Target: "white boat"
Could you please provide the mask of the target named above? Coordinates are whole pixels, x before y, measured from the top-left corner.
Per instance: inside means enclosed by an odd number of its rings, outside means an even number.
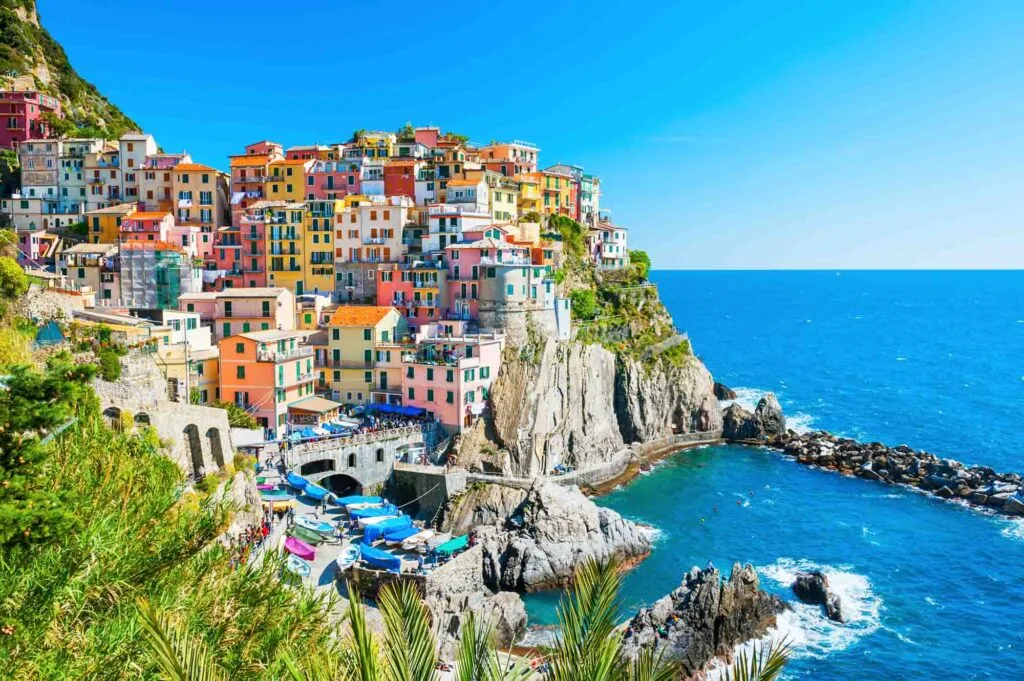
[[[346,570],[359,560],[360,554],[359,548],[353,545],[350,545],[343,548],[341,553],[336,560],[337,568],[342,571]]]
[[[416,547],[416,551],[420,553],[426,553],[428,549],[438,547],[452,539],[452,535],[449,533],[441,533],[434,536],[421,543]]]
[[[421,531],[421,532],[406,539],[402,543],[402,549],[408,551],[413,551],[430,539],[435,536],[435,531],[431,529],[426,529]]]
[[[350,504],[345,507],[348,511],[359,509],[378,508],[383,507],[384,503],[358,503],[354,504]]]
[[[379,516],[367,518],[359,519],[358,522],[359,526],[364,528],[371,525],[374,525],[381,522],[398,517],[398,515],[391,515],[387,516]]]

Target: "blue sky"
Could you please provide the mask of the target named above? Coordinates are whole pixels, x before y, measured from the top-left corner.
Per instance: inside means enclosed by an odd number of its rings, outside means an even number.
[[[516,137],[541,146],[541,163],[576,162],[601,177],[614,220],[631,228],[631,245],[651,251],[656,267],[865,268],[1024,267],[1024,2],[979,2],[602,2],[425,4],[324,1],[232,3],[173,1],[38,0],[43,23],[64,46],[77,70],[171,150],[186,149],[199,161],[226,168],[228,156],[249,142],[268,137],[286,144],[342,142],[356,128],[397,128],[406,122],[440,125],[482,142]]]

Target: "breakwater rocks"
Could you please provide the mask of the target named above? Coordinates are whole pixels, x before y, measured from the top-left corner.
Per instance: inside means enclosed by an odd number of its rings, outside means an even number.
[[[723,438],[740,441],[762,440],[787,433],[786,422],[781,406],[773,392],[768,392],[760,399],[753,414],[736,403],[731,404],[723,413]]]
[[[827,578],[821,571],[799,572],[792,586],[793,593],[804,603],[823,606],[829,619],[843,624],[846,620],[840,598],[831,589]]]
[[[749,640],[764,636],[776,623],[777,614],[789,608],[782,600],[761,590],[756,572],[750,565],[742,567],[737,563],[733,566],[730,578],[723,582],[719,571],[712,566],[702,570],[694,567],[684,577],[680,586],[648,608],[640,609],[629,623],[624,636],[624,651],[631,657],[638,655],[641,649],[653,646],[669,658],[681,660],[686,678],[702,672],[715,657],[728,657],[736,646]]]
[[[517,490],[521,500],[512,507],[508,489],[497,485],[486,485],[473,492],[474,499],[460,508],[461,516],[474,516],[484,507],[495,513],[508,508],[508,514],[498,524],[476,528],[478,543],[482,545],[483,581],[490,589],[522,592],[564,587],[570,584],[577,568],[589,559],[605,560],[613,556],[623,559],[627,565],[635,563],[647,556],[651,549],[650,539],[642,528],[610,509],[599,507],[574,487],[568,488],[548,483],[541,483],[528,490]],[[453,525],[459,524],[459,519],[452,518]]]
[[[803,464],[817,466],[870,480],[913,487],[927,492],[939,498],[960,501],[1010,516],[1024,516],[1024,498],[1021,475],[999,473],[990,468],[981,466],[967,466],[955,460],[941,458],[925,451],[915,450],[905,445],[889,447],[877,442],[865,444],[851,439],[841,438],[823,431],[800,434],[791,431],[770,440],[769,444]]]

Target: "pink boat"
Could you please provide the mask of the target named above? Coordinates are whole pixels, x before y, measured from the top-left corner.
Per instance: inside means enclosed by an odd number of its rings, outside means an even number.
[[[313,560],[315,557],[315,549],[311,546],[303,541],[294,537],[289,536],[285,541],[285,549],[289,552],[305,560]]]
[[[262,483],[257,485],[258,490],[262,491],[275,490],[277,485],[268,483]]]

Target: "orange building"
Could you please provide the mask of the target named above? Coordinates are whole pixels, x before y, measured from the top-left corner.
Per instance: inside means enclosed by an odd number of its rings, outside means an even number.
[[[286,434],[288,405],[314,395],[314,373],[313,348],[302,343],[307,333],[269,330],[240,334],[223,339],[218,344],[221,358],[219,382],[221,399],[231,402],[251,413],[263,427],[270,430],[269,437],[278,439]]]

